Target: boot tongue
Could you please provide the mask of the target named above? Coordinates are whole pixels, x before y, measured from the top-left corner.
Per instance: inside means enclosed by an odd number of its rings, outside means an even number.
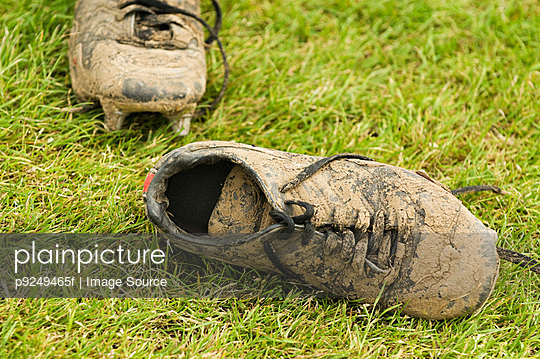
[[[239,165],[235,165],[229,174],[224,183],[221,194],[216,203],[208,224],[208,233],[255,233],[276,222],[269,215],[271,208],[258,186],[249,177]]]

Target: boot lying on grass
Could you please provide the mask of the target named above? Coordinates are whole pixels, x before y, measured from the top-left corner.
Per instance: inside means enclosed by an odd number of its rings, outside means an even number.
[[[217,36],[221,25],[221,11],[217,2],[212,0],[218,17],[213,28],[200,18],[200,5],[198,0],[77,0],[74,22],[69,43],[70,69],[73,89],[79,101],[100,103],[105,113],[105,127],[109,130],[119,130],[127,115],[134,112],[158,112],[169,118],[174,129],[182,136],[188,133],[192,117],[203,113],[195,113],[196,106],[205,92],[206,78],[205,46],[216,40],[223,56],[223,48]],[[224,58],[226,73],[222,90],[210,107],[214,107],[223,95],[227,84],[228,67]],[[210,32],[210,36],[204,41],[203,26]]]
[[[416,172],[376,162],[361,155],[343,154],[324,158],[290,153],[227,142],[200,142],[187,145],[166,155],[148,175],[144,189],[147,213],[152,223],[169,234],[174,245],[184,250],[236,265],[284,274],[335,296],[359,299],[385,307],[403,303],[403,313],[430,319],[445,319],[472,313],[483,305],[492,291],[498,274],[499,260],[495,243],[498,236],[467,210],[451,192],[422,172]]]

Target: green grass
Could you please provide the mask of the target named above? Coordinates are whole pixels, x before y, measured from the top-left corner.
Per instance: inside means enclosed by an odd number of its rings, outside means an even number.
[[[511,193],[507,196],[469,195],[462,197],[466,206],[499,234],[499,245],[540,257],[540,8],[536,0],[379,1],[323,0],[300,1],[258,0],[223,1],[224,25],[221,35],[232,66],[231,84],[224,101],[206,122],[193,124],[190,136],[174,138],[165,120],[141,116],[132,118],[120,132],[105,133],[100,109],[82,115],[59,111],[75,104],[67,66],[67,42],[74,5],[73,0],[0,0],[0,232],[154,232],[145,215],[140,191],[147,171],[165,152],[198,140],[231,140],[313,155],[355,152],[401,167],[424,170],[450,187],[478,184],[496,184]],[[163,357],[181,355],[188,357],[462,357],[540,357],[540,277],[504,262],[496,288],[482,311],[470,317],[439,322],[404,317],[345,300],[213,300],[191,299],[149,300],[11,300],[0,301],[0,357]],[[216,93],[222,79],[218,51],[209,51],[209,96]]]

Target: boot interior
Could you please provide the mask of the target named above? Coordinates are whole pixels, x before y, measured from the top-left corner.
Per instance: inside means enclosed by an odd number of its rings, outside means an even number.
[[[192,169],[180,172],[169,178],[167,189],[165,193],[170,202],[167,211],[171,219],[177,226],[190,233],[208,233],[208,224],[215,206],[221,194],[223,186],[234,164],[230,162],[223,161],[210,165],[200,165]]]
[[[260,187],[243,167],[226,161],[222,161],[212,165],[200,165],[194,168],[173,175],[169,180],[166,195],[169,200],[168,212],[170,217],[177,226],[190,233],[230,234],[247,233],[255,233],[275,222],[270,213],[272,209]]]

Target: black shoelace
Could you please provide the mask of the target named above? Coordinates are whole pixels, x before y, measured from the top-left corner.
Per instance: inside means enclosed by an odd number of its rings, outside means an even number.
[[[397,271],[393,268],[398,268],[402,252],[398,249],[399,243],[397,239],[397,233],[393,234],[389,232],[400,230],[399,228],[388,231],[384,229],[384,213],[381,211],[375,214],[373,226],[369,235],[365,232],[353,232],[347,229],[343,231],[334,231],[330,228],[322,230],[326,233],[326,247],[332,247],[335,243],[340,242],[342,246],[342,253],[347,261],[352,259],[357,249],[361,251],[358,268],[365,275],[363,268],[365,264],[375,272],[385,274],[387,278],[387,284],[391,283],[397,277]],[[285,229],[277,238],[281,240],[285,240],[291,237],[295,229],[295,225],[304,225],[301,242],[305,246],[315,234],[315,229],[311,222],[314,212],[314,207],[309,203],[301,201],[286,201],[285,205],[296,205],[304,208],[305,212],[301,215],[292,217],[281,211],[274,210],[269,213],[276,222],[285,225]],[[283,193],[293,188],[310,177],[327,164],[338,159],[358,159],[368,161],[374,161],[366,156],[344,153],[321,159],[308,166],[293,179],[279,189]],[[540,274],[540,262],[520,253],[497,246],[497,252],[500,258]],[[270,241],[264,243],[265,252],[271,262],[285,275],[291,278],[297,278],[296,274],[287,269],[279,259]],[[462,194],[489,191],[499,194],[506,194],[499,187],[493,186],[479,185],[458,188],[451,191],[454,196]],[[394,265],[390,267],[389,262],[390,257],[394,257]],[[325,252],[332,253],[332,248],[326,248]],[[408,232],[401,234],[407,236]]]

